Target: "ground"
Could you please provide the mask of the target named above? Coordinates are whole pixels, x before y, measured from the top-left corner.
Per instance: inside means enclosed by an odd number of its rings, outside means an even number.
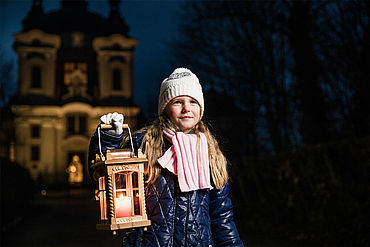
[[[108,246],[120,246],[122,237],[120,232],[114,237],[110,231],[97,231],[95,228],[98,212],[96,201],[94,199],[94,193],[92,190],[80,189],[73,189],[69,194],[67,190],[61,191],[49,191],[46,196],[39,195],[35,198],[27,216],[23,217],[17,217],[12,224],[8,225],[1,233],[1,246],[15,246],[19,247],[26,246],[35,246],[40,247],[53,246],[57,247],[72,246],[97,246],[101,247]]]

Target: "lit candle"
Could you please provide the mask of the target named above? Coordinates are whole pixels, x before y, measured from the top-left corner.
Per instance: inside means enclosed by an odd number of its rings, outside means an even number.
[[[128,217],[132,216],[131,203],[131,197],[126,197],[122,196],[118,198],[116,198],[115,203],[116,214],[116,218]]]

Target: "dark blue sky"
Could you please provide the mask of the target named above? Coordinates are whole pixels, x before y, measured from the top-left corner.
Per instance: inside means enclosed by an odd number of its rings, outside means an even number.
[[[169,66],[168,61],[169,54],[168,43],[176,34],[179,10],[183,0],[163,1],[142,1],[134,0],[126,1],[122,0],[120,6],[120,12],[123,17],[130,28],[129,35],[139,41],[135,51],[134,78],[135,83],[134,100],[144,111],[149,118],[152,118],[155,114],[158,94],[161,81],[171,72],[173,68]],[[26,16],[32,5],[32,0],[0,0],[0,49],[4,52],[6,57],[16,62],[16,54],[12,47],[13,39],[12,35],[22,30],[22,21]],[[88,9],[92,12],[99,14],[106,17],[109,13],[109,7],[108,0],[90,0],[88,3]],[[59,9],[61,5],[61,0],[44,0],[43,3],[44,12],[50,12]],[[16,70],[13,75],[16,76]]]

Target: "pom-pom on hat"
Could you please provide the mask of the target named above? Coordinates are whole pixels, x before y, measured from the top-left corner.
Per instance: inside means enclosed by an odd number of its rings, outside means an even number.
[[[176,68],[168,78],[164,79],[161,85],[158,106],[158,114],[161,115],[167,104],[174,98],[178,96],[189,96],[197,100],[201,108],[201,112],[200,116],[202,117],[204,112],[204,100],[203,95],[202,88],[196,75],[186,68]]]

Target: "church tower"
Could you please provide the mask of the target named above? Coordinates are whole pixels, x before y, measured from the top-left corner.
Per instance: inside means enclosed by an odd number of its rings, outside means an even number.
[[[137,127],[140,110],[133,102],[133,73],[134,51],[138,41],[128,35],[129,28],[119,12],[120,0],[107,0],[110,7],[110,15],[106,18],[89,11],[87,0],[62,0],[60,10],[48,13],[44,13],[42,0],[33,0],[32,6],[22,23],[23,27],[22,31],[14,34],[14,48],[18,56],[18,87],[19,91],[11,109],[15,115],[15,130],[16,134],[15,149],[15,158],[17,162],[30,170],[32,177],[36,180],[41,178],[46,184],[61,184],[68,180],[68,167],[74,160],[79,160],[83,167],[82,185],[89,181],[87,170],[87,157],[89,141],[91,136],[99,122],[99,116],[112,112],[124,113],[125,120],[133,128]]]

